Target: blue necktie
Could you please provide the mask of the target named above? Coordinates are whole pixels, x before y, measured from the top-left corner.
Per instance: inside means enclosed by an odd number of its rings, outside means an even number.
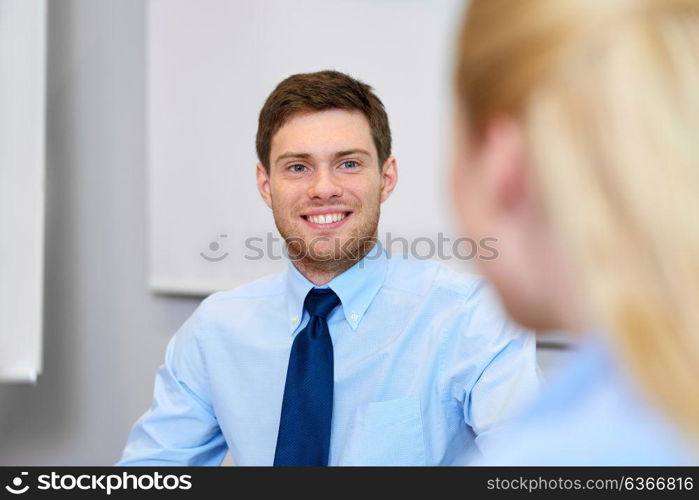
[[[283,399],[280,424],[274,461],[274,466],[328,466],[333,399],[333,383],[334,379],[333,348],[326,320],[327,316],[340,304],[340,300],[330,288],[321,289],[313,288],[306,297],[304,307],[310,314],[310,319],[305,328],[297,334],[292,346],[289,362]]]

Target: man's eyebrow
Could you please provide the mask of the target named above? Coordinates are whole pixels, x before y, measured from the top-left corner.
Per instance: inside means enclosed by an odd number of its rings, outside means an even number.
[[[275,163],[277,163],[281,160],[293,158],[296,159],[308,159],[312,156],[308,153],[304,153],[288,152],[279,156],[275,161]]]
[[[340,151],[335,154],[335,159],[342,157],[349,156],[357,154],[363,154],[367,156],[371,156],[371,155],[368,151],[361,149],[349,149],[351,150]]]

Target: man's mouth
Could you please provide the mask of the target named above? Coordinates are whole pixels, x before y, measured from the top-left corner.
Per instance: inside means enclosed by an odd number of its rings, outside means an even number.
[[[302,215],[301,218],[314,228],[329,229],[333,229],[340,226],[351,216],[352,212],[350,211],[337,211],[335,212],[330,212],[319,214],[314,214]]]

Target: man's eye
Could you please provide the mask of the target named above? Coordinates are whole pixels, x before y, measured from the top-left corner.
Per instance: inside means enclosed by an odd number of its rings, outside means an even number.
[[[342,164],[344,168],[354,168],[358,166],[359,165],[358,162],[351,160],[349,160],[342,163]]]
[[[293,172],[303,172],[306,167],[305,165],[299,164],[295,164],[293,165],[292,165],[288,168]]]

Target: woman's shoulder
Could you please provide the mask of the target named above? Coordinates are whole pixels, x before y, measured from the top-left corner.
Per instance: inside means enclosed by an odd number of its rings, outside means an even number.
[[[509,465],[677,465],[697,464],[697,457],[687,448],[681,436],[660,409],[653,406],[607,349],[599,343],[588,342],[569,358],[554,377],[539,399],[502,431],[495,447],[487,452],[483,463]]]

